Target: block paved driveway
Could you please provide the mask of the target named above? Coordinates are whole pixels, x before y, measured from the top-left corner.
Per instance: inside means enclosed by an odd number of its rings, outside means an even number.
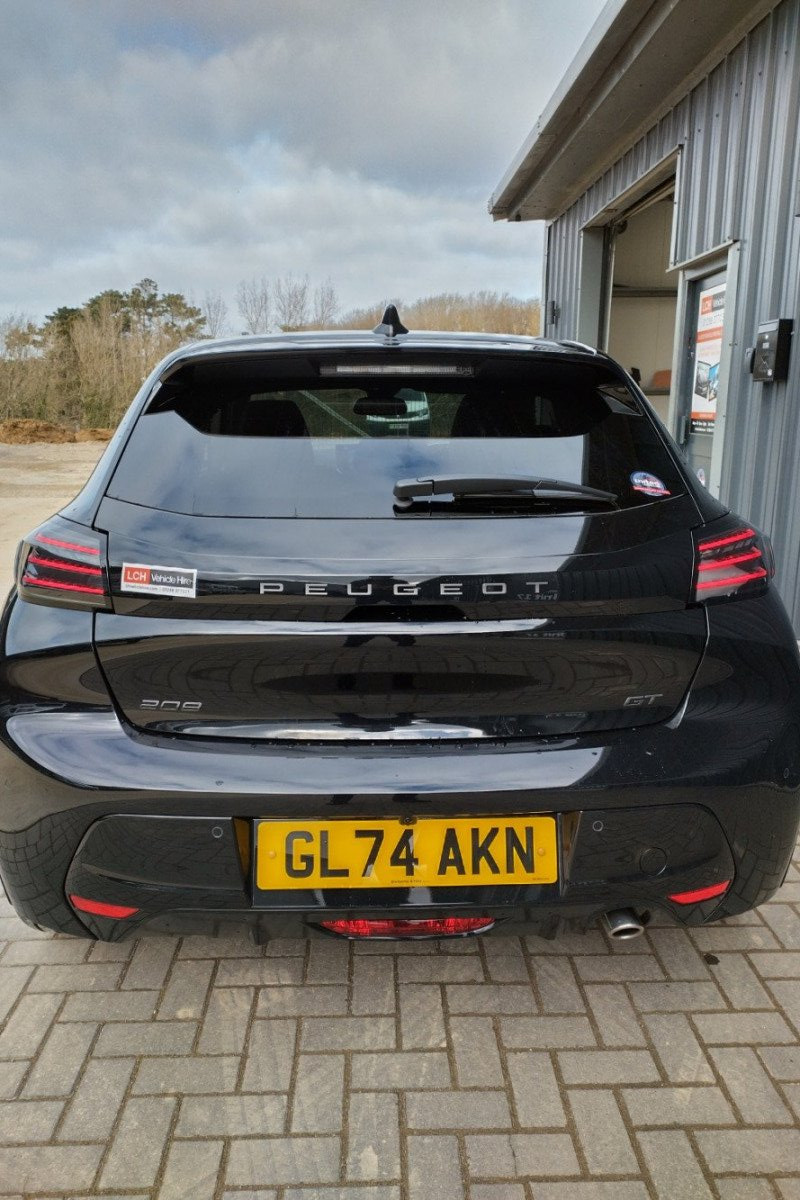
[[[460,1200],[663,1200],[800,1198],[800,869],[795,865],[777,899],[755,914],[691,933],[661,924],[633,943],[611,945],[598,930],[553,942],[507,937],[407,944],[288,940],[259,948],[244,940],[153,938],[116,946],[34,933],[0,904],[0,1194],[31,1197],[125,1196],[163,1200]]]

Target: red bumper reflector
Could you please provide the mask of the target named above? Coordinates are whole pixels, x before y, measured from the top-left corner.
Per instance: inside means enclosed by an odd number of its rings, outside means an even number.
[[[340,919],[321,922],[322,927],[332,932],[352,938],[380,938],[454,936],[488,930],[494,923],[494,919],[487,917],[453,917],[445,918],[410,920],[374,919]]]
[[[689,904],[698,903],[721,895],[729,888],[731,880],[729,880],[702,888],[684,892],[672,894],[668,896],[669,899],[680,904]]]
[[[139,908],[110,904],[85,898],[75,895],[70,895],[69,900],[76,909],[93,915],[116,919],[123,919],[138,913]]]

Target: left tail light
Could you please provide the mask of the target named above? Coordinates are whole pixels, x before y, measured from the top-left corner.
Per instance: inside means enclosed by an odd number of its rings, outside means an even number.
[[[695,574],[693,589],[694,603],[705,603],[711,600],[730,599],[759,594],[766,589],[774,573],[774,562],[771,545],[767,537],[747,525],[722,530],[713,536],[700,536],[696,541]]]
[[[18,552],[16,577],[18,594],[23,599],[34,603],[74,608],[111,609],[106,560],[105,535],[56,515],[23,539]]]

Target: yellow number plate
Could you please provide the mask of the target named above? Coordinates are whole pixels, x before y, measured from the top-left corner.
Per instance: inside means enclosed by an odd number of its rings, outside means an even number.
[[[552,883],[558,878],[556,820],[548,815],[503,818],[419,819],[405,826],[398,820],[260,821],[257,832],[256,884],[259,890],[361,888],[495,884]]]

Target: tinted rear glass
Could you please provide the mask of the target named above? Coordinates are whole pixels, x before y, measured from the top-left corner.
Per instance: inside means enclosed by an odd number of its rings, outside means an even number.
[[[658,501],[683,491],[680,475],[653,424],[623,380],[604,364],[506,355],[415,364],[409,374],[368,374],[342,359],[256,359],[189,365],[164,385],[137,422],[108,490],[110,496],[150,507],[191,514],[254,517],[389,517],[398,515],[392,488],[398,480],[436,475],[544,478],[614,493],[620,509]],[[563,502],[546,505],[526,497],[485,499],[418,501],[403,515],[447,515],[452,512],[540,514],[565,510]],[[642,476],[655,478],[664,491],[642,490]],[[398,362],[374,357],[371,368]]]

